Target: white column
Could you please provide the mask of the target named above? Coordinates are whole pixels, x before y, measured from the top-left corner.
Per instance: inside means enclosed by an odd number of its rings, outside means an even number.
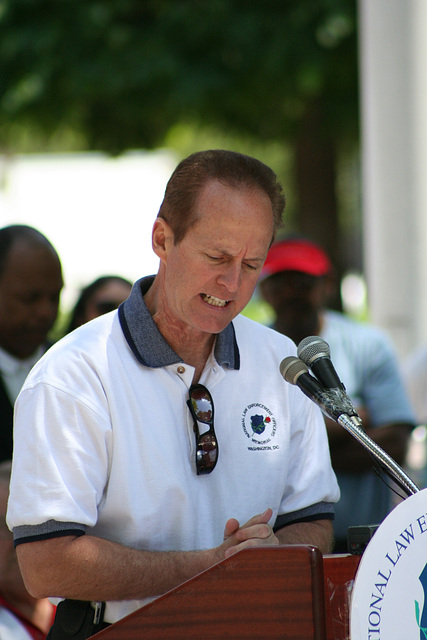
[[[371,321],[386,330],[393,340],[402,359],[414,348],[427,340],[427,0],[359,0],[360,65],[362,144],[362,190],[365,262]]]

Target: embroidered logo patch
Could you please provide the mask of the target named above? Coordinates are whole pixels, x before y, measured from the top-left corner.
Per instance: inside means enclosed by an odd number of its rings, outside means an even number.
[[[270,450],[279,449],[278,445],[272,444],[276,433],[276,421],[271,411],[265,405],[258,403],[252,403],[246,407],[242,415],[242,427],[245,434],[249,441],[248,446],[248,450]]]

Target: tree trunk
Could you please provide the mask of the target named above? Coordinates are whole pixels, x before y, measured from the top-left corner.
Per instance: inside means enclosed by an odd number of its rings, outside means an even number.
[[[322,125],[321,113],[318,105],[313,105],[303,122],[295,146],[295,161],[296,183],[298,197],[297,214],[297,223],[298,231],[321,245],[329,255],[335,267],[338,283],[342,274],[342,261],[338,215],[338,206],[336,192],[336,147],[335,142]],[[338,291],[332,306],[339,309],[341,305]]]

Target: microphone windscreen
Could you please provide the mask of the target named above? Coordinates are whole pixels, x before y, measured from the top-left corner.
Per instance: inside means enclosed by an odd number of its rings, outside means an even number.
[[[308,365],[310,365],[313,360],[320,356],[330,358],[330,348],[327,342],[319,336],[308,336],[300,342],[297,349],[298,357]]]
[[[300,359],[294,356],[289,356],[284,358],[280,364],[280,372],[284,379],[291,384],[295,384],[300,374],[305,373],[309,373],[306,364]]]

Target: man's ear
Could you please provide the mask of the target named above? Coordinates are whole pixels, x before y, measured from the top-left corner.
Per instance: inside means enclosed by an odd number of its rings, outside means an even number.
[[[155,254],[164,262],[166,262],[168,250],[173,243],[174,234],[169,224],[162,217],[157,217],[154,223],[152,233],[152,247]]]

